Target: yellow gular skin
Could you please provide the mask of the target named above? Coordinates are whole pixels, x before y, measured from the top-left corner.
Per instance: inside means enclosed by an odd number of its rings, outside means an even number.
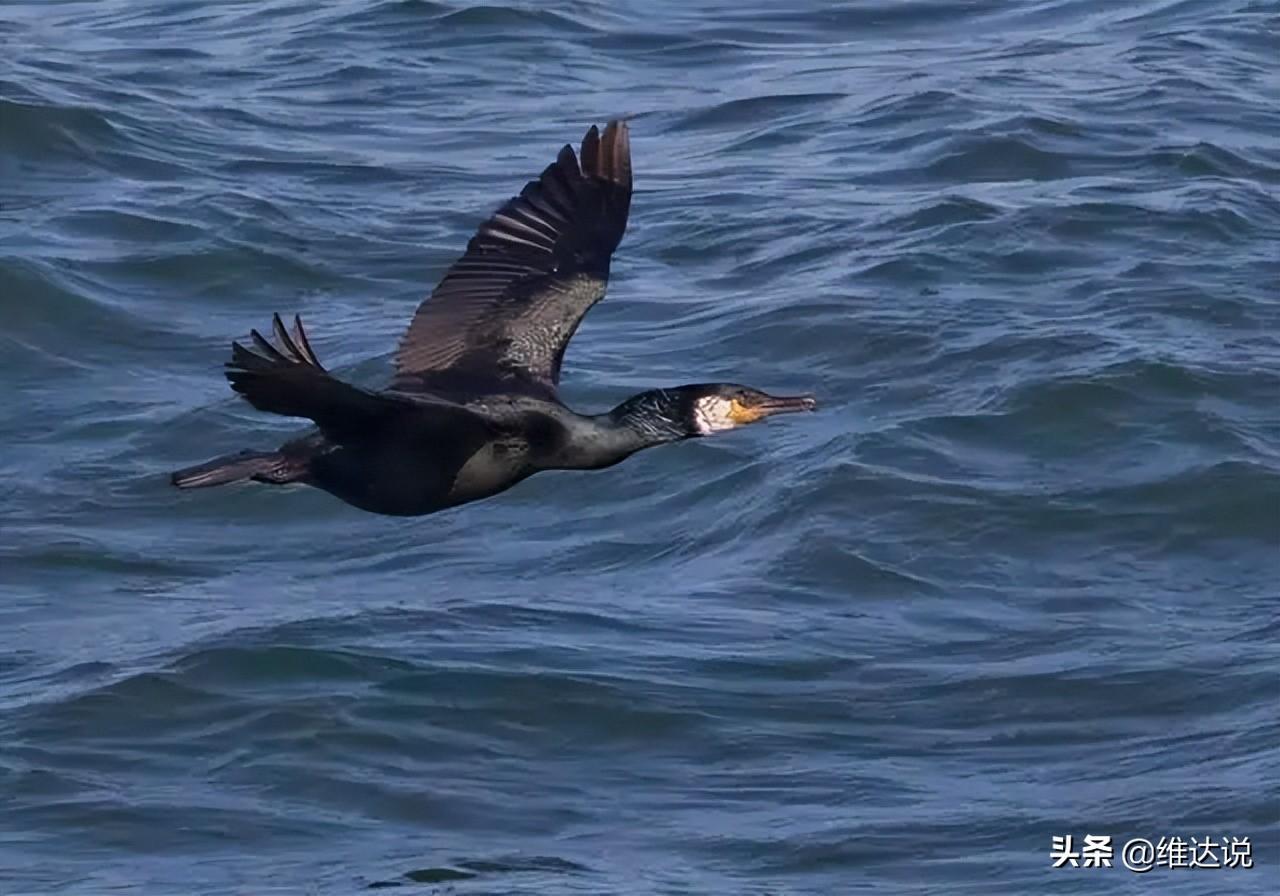
[[[742,425],[752,423],[762,418],[764,414],[763,410],[756,408],[751,408],[744,405],[736,399],[732,399],[729,414],[730,419],[737,425]]]

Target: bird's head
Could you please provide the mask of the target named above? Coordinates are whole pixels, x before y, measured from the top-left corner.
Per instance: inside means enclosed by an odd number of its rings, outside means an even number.
[[[613,417],[659,440],[705,436],[738,428],[779,414],[815,410],[816,402],[812,396],[774,396],[752,388],[734,384],[716,383],[712,384],[693,384],[667,389],[658,389],[636,395],[613,411]]]
[[[703,436],[738,428],[779,414],[815,410],[817,401],[810,395],[786,397],[770,395],[758,390],[735,384],[703,384],[681,387],[688,399],[688,422],[690,435]]]

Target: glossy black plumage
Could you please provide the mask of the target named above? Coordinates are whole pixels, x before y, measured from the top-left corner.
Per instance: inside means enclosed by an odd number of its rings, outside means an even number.
[[[193,489],[249,479],[274,484],[301,483],[318,487],[358,507],[383,514],[420,515],[492,495],[541,470],[605,468],[644,448],[750,422],[774,413],[812,408],[812,399],[777,399],[744,387],[713,384],[654,390],[632,397],[607,414],[581,416],[561,403],[556,393],[565,349],[585,313],[605,294],[611,258],[625,231],[633,189],[627,124],[614,121],[601,134],[594,126],[585,134],[580,155],[565,145],[554,163],[485,222],[427,300],[420,305],[396,353],[396,372],[390,389],[375,392],[340,381],[323,368],[298,317],[290,334],[277,314],[273,319],[273,342],[252,330],[253,349],[234,343],[226,375],[233,389],[259,410],[313,420],[317,428],[271,452],[243,452],[173,473],[174,485]]]

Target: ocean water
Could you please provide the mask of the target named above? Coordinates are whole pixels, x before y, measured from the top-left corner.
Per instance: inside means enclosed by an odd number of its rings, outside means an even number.
[[[959,0],[551,2],[48,0],[0,3],[0,894],[555,894],[1276,893],[1280,848],[1280,4],[1242,0]],[[566,400],[593,411],[647,387],[719,379],[820,396],[821,413],[647,452],[602,473],[544,473],[493,499],[418,520],[369,516],[314,490],[242,487],[178,494],[166,474],[221,452],[272,446],[301,426],[250,410],[221,378],[230,343],[280,313],[301,313],[325,364],[360,384],[380,385],[410,314],[486,215],[588,127],[615,115],[631,118],[637,194],[607,298],[586,319],[565,361]],[[1124,868],[1123,844],[1163,838],[1249,838],[1254,868]],[[1111,836],[1114,867],[1053,867],[1053,837]]]

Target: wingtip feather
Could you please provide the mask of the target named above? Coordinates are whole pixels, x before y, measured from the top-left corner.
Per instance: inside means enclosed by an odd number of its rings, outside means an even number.
[[[625,119],[612,119],[606,125],[602,134],[594,124],[588,131],[583,141],[582,152],[582,170],[586,175],[597,177],[628,188],[631,184],[631,173],[629,127]]]
[[[320,370],[325,370],[318,358],[309,342],[306,332],[301,320],[300,315],[295,314],[294,319],[294,330],[293,334],[295,343],[303,352],[306,361]]]
[[[275,370],[299,367],[311,367],[322,373],[326,372],[316,356],[308,340],[299,316],[295,315],[293,335],[289,333],[279,313],[272,316],[272,333],[276,341],[275,345],[255,329],[250,331],[252,349],[238,341],[232,341],[231,359],[225,364],[227,377],[239,392],[238,384],[241,380]]]

